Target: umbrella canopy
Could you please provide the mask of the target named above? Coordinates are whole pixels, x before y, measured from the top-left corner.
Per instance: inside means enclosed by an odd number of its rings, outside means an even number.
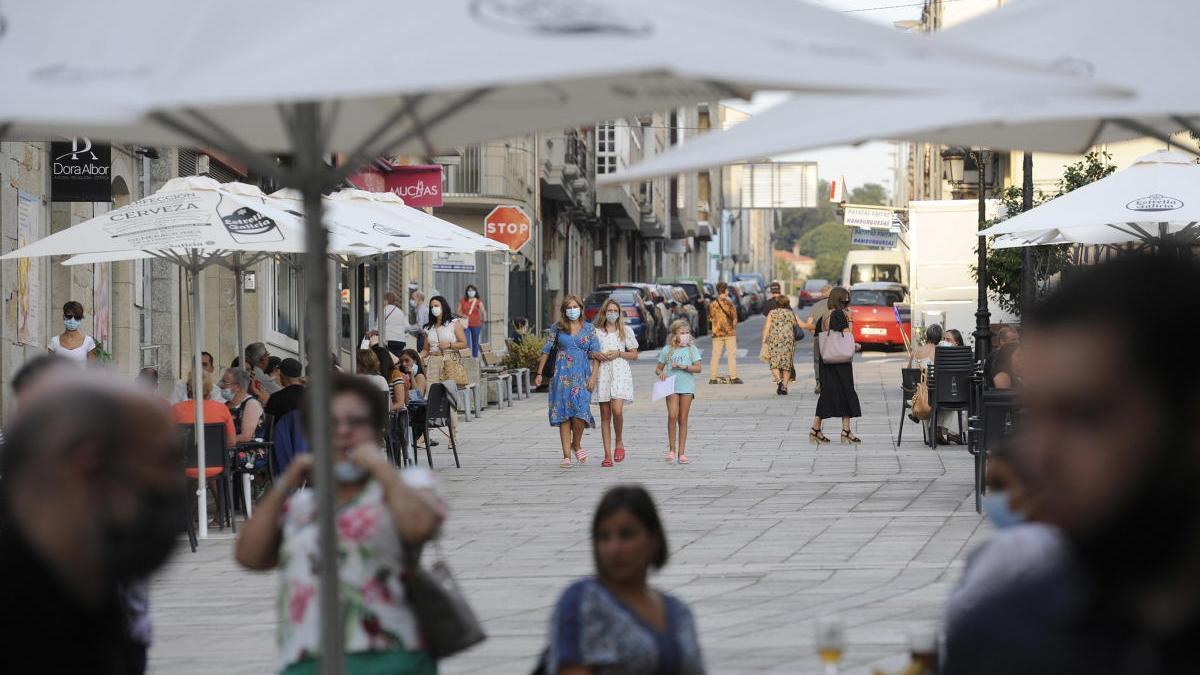
[[[1164,139],[1177,130],[1200,130],[1200,90],[1180,84],[1192,79],[1191,66],[1197,56],[1191,27],[1200,21],[1200,3],[1179,3],[1172,0],[1145,0],[1134,10],[1123,0],[1029,0],[1009,3],[972,21],[931,36],[931,41],[940,44],[1009,44],[1045,64],[1092,73],[1097,78],[1135,91],[1133,97],[1085,99],[1066,96],[1025,95],[999,89],[986,96],[943,95],[838,97],[802,93],[720,134],[707,134],[622,172],[603,178],[600,182],[627,182],[768,156],[867,141],[894,139],[1080,154],[1097,144],[1148,136]],[[1130,44],[1130,36],[1155,36]]]
[[[1071,243],[1104,245],[1155,241],[1189,243],[1200,237],[1200,167],[1186,153],[1159,151],[1144,156],[1129,168],[1082,187],[984,230],[979,234],[999,237],[999,246],[1005,248],[1030,245]]]
[[[337,101],[337,123],[328,127],[325,142],[332,149],[372,154],[370,145],[426,151],[566,124],[746,94],[758,88],[838,92],[931,92],[952,90],[1028,92],[1111,91],[1092,79],[1066,76],[1041,64],[979,51],[974,45],[923,40],[797,0],[748,0],[734,4],[716,0],[545,0],[533,3],[510,0],[444,0],[428,3],[380,3],[367,0],[302,4],[273,0],[250,3],[215,0],[183,13],[168,3],[133,1],[102,6],[83,0],[17,4],[5,7],[8,29],[0,45],[1,123],[11,123],[10,138],[59,133],[168,145],[192,144],[200,136],[216,147],[228,147],[232,131],[242,149],[286,151],[292,147],[293,120],[279,114],[278,102]],[[94,32],[94,25],[120,25],[139,36],[139,50],[129,51],[123,39]],[[313,48],[333,35],[355,35],[353,48]],[[279,67],[252,73],[245,63],[278,63]],[[397,45],[397,25],[414,28],[402,45]],[[143,113],[186,110],[168,120]],[[237,50],[212,50],[213,35]],[[445,49],[444,37],[453,36],[454,49]],[[65,52],[62,44],[81,45]]]

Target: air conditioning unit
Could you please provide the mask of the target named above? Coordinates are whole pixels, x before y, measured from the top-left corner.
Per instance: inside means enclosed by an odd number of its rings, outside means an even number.
[[[208,155],[202,154],[198,154],[196,160],[196,175],[209,175],[211,168],[211,159]]]

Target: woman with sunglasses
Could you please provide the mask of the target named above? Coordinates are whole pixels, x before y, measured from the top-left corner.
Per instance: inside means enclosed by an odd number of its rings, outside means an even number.
[[[97,343],[93,338],[82,331],[82,321],[84,317],[84,309],[81,303],[72,300],[64,304],[63,309],[64,330],[60,335],[52,337],[48,346],[48,351],[52,354],[63,357],[84,367],[96,358]]]

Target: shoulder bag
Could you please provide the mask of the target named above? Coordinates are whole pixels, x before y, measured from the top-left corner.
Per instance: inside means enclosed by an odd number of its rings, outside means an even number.
[[[460,353],[456,350],[443,351],[442,372],[442,380],[453,380],[457,386],[466,386],[469,382],[468,374],[465,367],[462,363]]]
[[[818,340],[822,362],[833,364],[848,363],[852,361],[855,351],[855,345],[852,334],[848,333],[844,330],[833,331],[829,328],[830,314],[823,318],[826,324],[824,332],[819,333]]]
[[[922,421],[930,419],[932,412],[929,400],[928,381],[928,370],[922,367],[920,381],[916,386],[911,400],[911,404],[913,416]]]
[[[408,573],[405,585],[409,603],[413,610],[428,652],[436,661],[461,652],[485,640],[486,636],[479,621],[445,561],[440,547],[435,539],[433,543],[438,559],[427,569],[419,564],[421,547],[405,548],[406,565]]]

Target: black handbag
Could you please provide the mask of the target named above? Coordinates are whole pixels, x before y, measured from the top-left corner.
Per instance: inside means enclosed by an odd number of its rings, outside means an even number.
[[[409,547],[406,563],[408,575],[406,589],[409,602],[416,617],[428,653],[436,660],[448,657],[463,651],[485,640],[486,636],[478,619],[458,585],[445,561],[440,547],[435,540],[434,547],[438,558],[430,568],[422,568],[419,563],[421,548],[417,547],[415,553]]]

